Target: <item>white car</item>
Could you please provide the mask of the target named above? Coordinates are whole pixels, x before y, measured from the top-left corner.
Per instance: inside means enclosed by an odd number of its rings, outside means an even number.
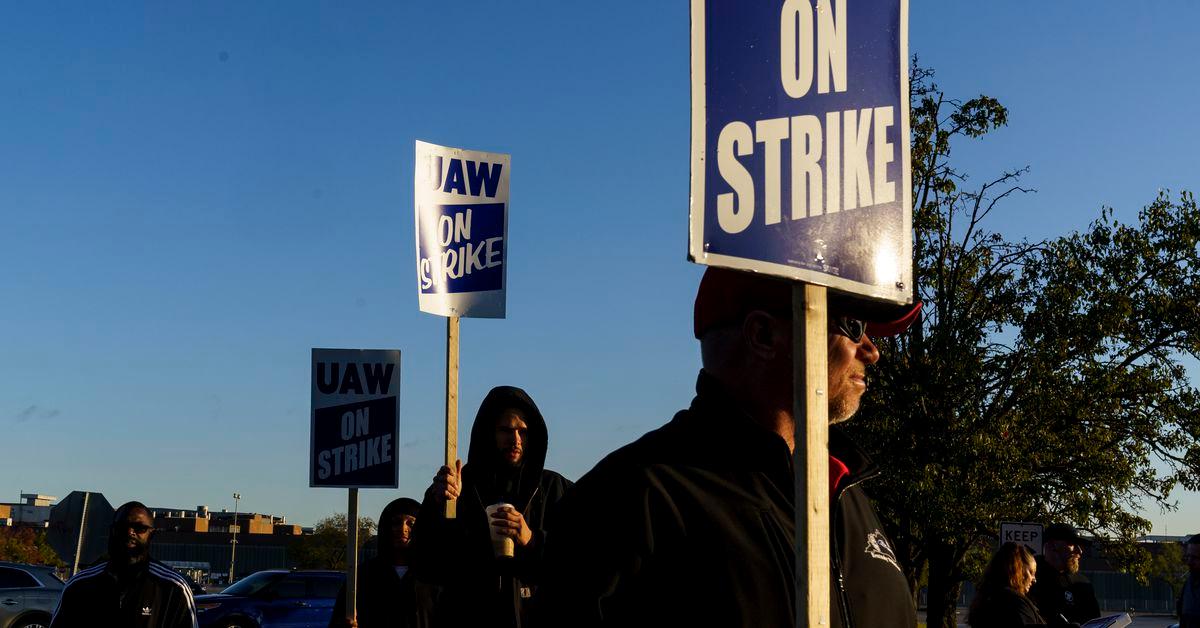
[[[0,562],[0,628],[47,628],[61,596],[65,584],[56,576],[53,567],[6,562]]]

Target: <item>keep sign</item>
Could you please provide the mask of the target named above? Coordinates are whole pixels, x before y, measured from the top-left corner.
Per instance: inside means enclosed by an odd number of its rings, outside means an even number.
[[[312,388],[310,446],[310,487],[394,488],[398,486],[397,446],[399,429],[400,354],[397,350],[312,349]]]
[[[500,318],[505,316],[506,262],[510,156],[441,146],[417,141],[415,169],[415,221],[419,306],[421,311],[446,316]]]
[[[1001,545],[1007,542],[1011,542],[1026,546],[1035,554],[1041,554],[1043,549],[1043,525],[1036,523],[1014,522],[1001,522],[999,540]]]
[[[900,303],[911,302],[911,222],[907,45],[907,0],[781,0],[761,2],[734,0],[692,0],[692,149],[689,259],[699,263],[761,272]]]

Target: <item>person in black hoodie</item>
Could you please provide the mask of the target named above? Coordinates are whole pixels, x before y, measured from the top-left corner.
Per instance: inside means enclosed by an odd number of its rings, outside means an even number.
[[[108,560],[93,567],[79,572],[66,584],[50,624],[51,628],[79,628],[97,626],[134,626],[152,628],[195,628],[198,624],[191,586],[183,576],[149,556],[149,546],[154,530],[150,512],[142,503],[134,501],[119,506],[109,529]]]
[[[1087,578],[1079,573],[1081,556],[1088,542],[1080,536],[1073,526],[1062,523],[1048,525],[1043,534],[1043,552],[1037,562],[1037,581],[1028,594],[1038,607],[1040,613],[1051,626],[1068,626],[1074,623],[1081,624],[1101,616],[1101,611],[1093,586]]]
[[[793,465],[791,284],[771,277],[709,267],[701,282],[694,307],[694,336],[701,341],[702,364],[695,400],[668,423],[606,457],[581,479],[562,501],[547,548],[544,582],[537,601],[537,626],[547,628],[668,626],[779,627],[796,626],[794,469]],[[879,472],[844,434],[830,430],[832,621],[833,628],[913,628],[916,624],[915,603],[895,554],[860,484]],[[865,368],[880,358],[869,336],[899,334],[914,321],[920,306],[881,306],[831,296],[827,394],[830,422],[844,421],[853,415],[866,388]]]
[[[344,584],[338,594],[328,628],[343,628],[354,625],[358,628],[431,628],[437,589],[418,580],[409,569],[410,538],[421,504],[410,498],[398,498],[386,505],[380,515],[376,555],[359,568],[357,602],[357,623],[352,625],[346,618],[346,589]]]
[[[547,530],[547,515],[571,484],[558,473],[544,468],[549,436],[544,418],[532,399],[521,389],[503,385],[492,389],[483,400],[472,426],[467,465],[442,466],[425,496],[413,537],[414,567],[419,578],[443,586],[437,613],[438,628],[512,628],[524,625],[528,603],[538,585]],[[512,539],[515,549],[513,557],[496,557],[493,548],[491,528]],[[457,499],[457,518],[446,520],[443,509],[447,499]],[[511,504],[489,518],[485,508],[499,503]]]

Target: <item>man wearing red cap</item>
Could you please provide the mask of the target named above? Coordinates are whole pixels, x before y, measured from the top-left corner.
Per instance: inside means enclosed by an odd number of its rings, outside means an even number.
[[[709,267],[702,280],[695,302],[694,332],[701,344],[702,366],[693,403],[665,425],[607,456],[564,497],[554,533],[547,538],[546,572],[536,606],[542,626],[794,626],[796,616],[793,439],[791,283],[764,276]],[[913,599],[890,543],[859,484],[879,472],[843,433],[830,431],[832,538],[832,627],[913,628],[917,622]],[[870,337],[903,332],[915,319],[921,305],[896,307],[831,295],[827,386],[831,424],[852,417],[867,387],[866,368],[880,358]]]

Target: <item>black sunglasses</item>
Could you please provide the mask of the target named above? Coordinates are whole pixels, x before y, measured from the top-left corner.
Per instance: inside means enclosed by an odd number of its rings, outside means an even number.
[[[131,530],[139,535],[153,529],[152,526],[136,522],[134,523],[126,523],[121,526],[121,529],[126,530]]]
[[[831,317],[836,332],[837,331],[851,340],[856,343],[861,341],[866,331],[867,323],[861,320],[845,316]]]

